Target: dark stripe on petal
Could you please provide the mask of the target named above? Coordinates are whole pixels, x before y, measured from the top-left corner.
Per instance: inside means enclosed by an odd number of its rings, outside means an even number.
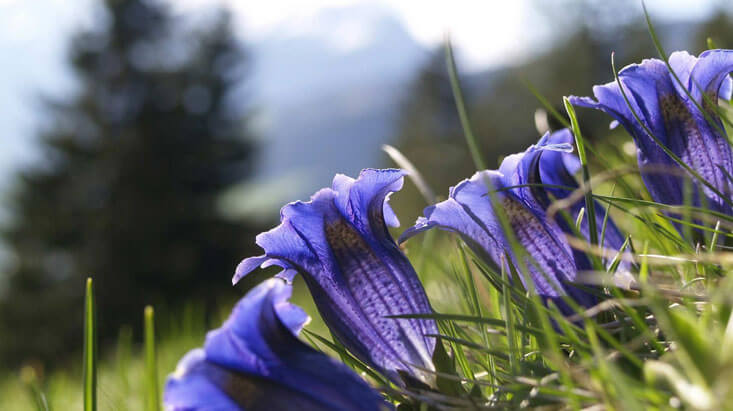
[[[204,348],[193,350],[182,359],[176,372],[167,382],[164,402],[170,410],[232,409],[253,410],[289,409],[318,411],[333,410],[374,411],[385,407],[382,397],[348,367],[301,342],[295,335],[307,317],[303,311],[288,302],[291,287],[280,280],[270,279],[253,289],[238,303],[229,319],[220,328],[209,333]]]
[[[202,374],[244,411],[264,411],[294,409],[308,411],[331,411],[337,409],[334,404],[330,404],[327,397],[320,400],[264,378],[237,372],[210,362],[206,361],[198,364],[188,372],[195,374]],[[350,409],[359,409],[354,406]]]
[[[422,335],[419,331],[420,323],[414,320],[386,318],[390,316],[415,312],[409,304],[410,296],[387,264],[379,258],[358,232],[344,220],[337,220],[326,224],[326,237],[341,273],[344,277],[349,289],[368,320],[383,339],[385,344],[393,350],[397,360],[416,365],[428,366],[430,357]]]
[[[527,252],[540,267],[535,268],[531,264],[529,269],[539,295],[556,297],[564,294],[561,281],[574,280],[576,273],[574,263],[564,246],[559,242],[557,238],[549,233],[547,226],[521,204],[510,197],[504,197],[502,204],[515,235]]]

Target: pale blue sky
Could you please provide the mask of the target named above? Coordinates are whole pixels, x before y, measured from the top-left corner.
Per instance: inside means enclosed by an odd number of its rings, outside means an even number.
[[[0,0],[0,78],[0,190],[7,188],[8,175],[16,167],[34,159],[35,148],[32,135],[39,124],[37,96],[42,93],[61,97],[74,89],[65,56],[69,34],[80,28],[92,24],[95,19],[95,0]],[[531,0],[509,1],[474,1],[432,2],[404,0],[380,3],[394,10],[417,41],[427,46],[437,45],[449,31],[454,43],[461,52],[463,66],[475,70],[504,63],[524,50],[523,44],[531,44],[544,35],[542,26],[534,26],[532,31],[523,29],[534,19]],[[325,8],[353,4],[358,0],[177,0],[171,4],[176,12],[187,13],[218,4],[228,5],[234,12],[237,26],[247,40],[254,42],[274,34],[295,36],[305,33],[317,33],[333,41],[335,47],[357,47],[368,33],[364,27],[347,22],[337,27],[324,28],[313,24],[312,16]],[[660,18],[701,17],[710,12],[716,1],[672,0],[653,0],[647,2],[652,13]]]

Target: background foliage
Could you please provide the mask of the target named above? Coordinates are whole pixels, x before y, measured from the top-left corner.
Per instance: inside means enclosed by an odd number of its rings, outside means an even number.
[[[221,15],[204,30],[184,31],[163,8],[144,0],[107,1],[108,26],[77,36],[70,57],[85,88],[72,102],[47,102],[54,119],[41,136],[50,161],[21,174],[14,198],[15,221],[2,233],[16,255],[7,291],[0,302],[0,357],[7,366],[0,387],[0,398],[13,409],[29,409],[42,391],[55,410],[81,407],[81,370],[75,368],[82,338],[83,279],[93,273],[96,282],[101,346],[99,401],[103,409],[138,409],[144,400],[143,366],[140,332],[143,306],[153,302],[159,310],[159,384],[185,351],[201,344],[205,330],[218,325],[240,292],[228,286],[233,266],[243,257],[257,252],[248,249],[260,225],[222,219],[217,206],[218,195],[227,187],[248,177],[256,151],[247,133],[246,116],[227,103],[232,79],[244,75],[248,59],[232,38],[226,15]],[[731,400],[733,348],[730,295],[729,262],[719,255],[669,262],[637,258],[639,276],[648,280],[636,294],[619,293],[602,314],[620,326],[603,328],[592,322],[583,331],[561,321],[554,311],[537,314],[529,302],[450,236],[435,233],[410,241],[406,249],[438,313],[445,344],[453,359],[441,387],[455,396],[437,399],[441,405],[471,406],[480,397],[499,407],[540,406],[582,408],[601,404],[614,409],[724,409]],[[536,140],[544,118],[549,129],[560,125],[548,115],[533,122],[540,104],[530,90],[531,86],[559,110],[562,95],[588,93],[592,85],[611,80],[610,53],[615,50],[617,67],[657,55],[641,20],[622,26],[597,24],[599,14],[619,12],[622,6],[574,7],[574,28],[551,49],[514,66],[463,78],[470,114],[482,153],[492,169],[505,154],[520,151]],[[398,147],[421,171],[432,188],[443,197],[449,186],[473,173],[447,75],[444,50],[437,50],[416,78],[399,114]],[[613,194],[619,202],[610,211],[631,238],[637,254],[692,255],[697,251],[661,234],[664,223],[656,206],[621,198],[645,199],[639,179],[633,173],[622,178],[631,190],[600,184],[594,194]],[[591,157],[593,171],[635,165],[634,150],[623,130],[608,131],[608,118],[584,109],[580,123],[595,155]],[[659,25],[659,34],[696,54],[705,49],[708,35],[718,47],[733,47],[733,19],[722,13],[699,25]],[[409,183],[393,200],[405,226],[423,209],[424,201]],[[543,314],[567,326],[562,337],[549,328],[527,327],[528,320],[540,324]],[[296,282],[294,302],[316,317],[303,284]],[[317,319],[306,329],[323,336],[329,335]],[[315,344],[333,354],[331,347]],[[67,370],[47,371],[48,366]]]
[[[12,366],[30,358],[49,366],[80,348],[81,336],[82,282],[89,274],[95,277],[98,295],[100,336],[104,341],[116,335],[121,325],[130,324],[137,336],[139,313],[147,302],[174,310],[188,300],[200,301],[210,308],[221,298],[232,300],[237,296],[229,281],[233,265],[246,252],[256,231],[252,225],[223,219],[217,207],[217,198],[224,189],[248,176],[255,148],[248,137],[243,115],[227,99],[232,84],[246,74],[246,55],[231,33],[227,14],[221,13],[196,31],[181,28],[161,3],[133,0],[105,2],[106,24],[74,37],[69,57],[83,88],[71,101],[47,101],[51,119],[40,136],[47,161],[21,173],[12,202],[15,216],[2,234],[15,258],[0,307],[0,361]]]

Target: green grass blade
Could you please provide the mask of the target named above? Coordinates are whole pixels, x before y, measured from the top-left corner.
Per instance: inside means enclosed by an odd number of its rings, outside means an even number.
[[[605,238],[607,225],[609,220],[610,212],[611,206],[612,208],[612,203],[608,204],[604,211],[605,212],[602,224],[600,235],[599,243],[602,250],[605,243]],[[612,188],[611,192],[609,196],[613,198],[616,188],[616,184],[614,184]]]
[[[649,242],[644,240],[644,245],[642,250],[641,263],[639,267],[639,280],[642,284],[646,284],[646,283],[649,278],[649,257],[647,256],[649,252]]]
[[[567,119],[563,117],[547,99],[539,91],[531,82],[523,78],[520,78],[520,82],[526,87],[541,104],[557,121],[565,127],[569,128],[570,124]]]
[[[457,378],[446,378],[441,375],[446,374],[455,377],[459,377],[455,371],[456,355],[452,358],[448,355],[443,344],[442,340],[439,336],[436,340],[436,343],[432,359],[437,373],[436,378],[436,385],[439,392],[451,397],[459,397],[466,393],[465,392]],[[472,375],[471,379],[474,379]]]
[[[483,311],[482,306],[479,300],[477,289],[478,285],[477,285],[472,272],[469,266],[467,257],[461,244],[457,244],[461,263],[466,276],[469,288],[471,300],[474,315],[483,318]],[[488,335],[485,327],[481,327],[481,335],[484,344],[488,347],[489,343]]]
[[[718,220],[715,225],[712,237],[708,248],[708,252],[710,253],[714,253],[716,245],[718,242],[718,236],[721,231],[720,230],[720,221]]]
[[[563,102],[572,126],[572,130],[575,138],[579,159],[581,163],[583,178],[581,186],[584,190],[585,196],[585,207],[588,218],[589,235],[591,244],[598,245],[598,237],[592,189],[589,186],[590,176],[585,148],[585,143],[582,135],[574,108],[567,97],[563,97]]]
[[[529,288],[530,293],[534,293],[534,283],[529,277],[528,271],[526,268],[525,258],[532,261],[532,257],[528,255],[517,239],[508,217],[500,205],[495,191],[496,189],[488,177],[483,180],[488,190],[489,200],[493,211],[497,218],[509,244],[511,250],[517,261],[517,272],[524,277],[524,282]],[[480,170],[485,170],[486,166],[480,154],[476,140],[473,134],[466,109],[450,41],[446,38],[446,58],[449,71],[450,80],[457,108],[467,143],[476,167]]]
[[[34,368],[30,366],[24,366],[20,371],[20,379],[27,389],[33,401],[36,410],[41,411],[49,411],[50,407],[47,399],[43,391],[40,386],[38,379],[38,376]]]
[[[673,213],[681,215],[690,210],[696,217],[701,218],[705,216],[709,216],[712,218],[719,219],[725,222],[733,223],[733,217],[727,215],[719,212],[698,207],[679,205],[672,205],[654,202],[654,201],[615,196],[609,196],[594,194],[594,198],[600,201],[603,201],[616,208],[620,208],[612,202],[622,202],[641,207],[648,207],[664,211],[669,213]]]
[[[158,411],[160,407],[158,379],[158,373],[156,355],[154,315],[154,310],[152,306],[146,306],[144,312],[144,339],[145,361],[145,385],[146,389],[145,404],[146,411]]]
[[[596,359],[595,364],[597,364],[599,376],[599,381],[605,386],[605,390],[616,394],[612,400],[623,405],[618,409],[631,410],[643,410],[639,401],[632,391],[630,386],[623,380],[621,372],[617,370],[614,363],[606,360],[607,356],[600,341],[596,332],[601,329],[590,326],[590,321],[586,319],[589,341],[592,347],[592,352]],[[613,409],[611,406],[607,408]]]
[[[485,163],[482,157],[472,130],[464,102],[465,102],[459,78],[451,44],[448,38],[445,42],[446,56],[446,61],[448,68],[451,86],[456,104],[460,120],[475,167],[479,170],[483,170],[487,168]]]
[[[498,357],[503,360],[509,361],[509,356],[504,350],[494,349],[488,348],[480,344],[470,341],[466,339],[462,339],[454,336],[443,334],[426,334],[426,336],[431,337],[438,338],[447,341],[453,342],[461,346],[469,348],[469,349],[489,354]]]
[[[84,319],[84,344],[83,367],[83,397],[84,411],[97,411],[97,370],[96,311],[92,279],[88,278],[86,284]]]
[[[517,361],[520,359],[521,355],[516,345],[516,339],[513,312],[512,313],[513,306],[511,296],[508,289],[509,285],[508,276],[504,269],[504,264],[502,264],[502,277],[505,282],[502,292],[503,304],[503,313],[506,324],[506,333],[507,345],[509,349],[509,366],[513,374],[517,373],[518,367]],[[509,268],[512,272],[513,278],[519,278],[519,274],[514,270],[514,266],[508,256],[505,253]]]

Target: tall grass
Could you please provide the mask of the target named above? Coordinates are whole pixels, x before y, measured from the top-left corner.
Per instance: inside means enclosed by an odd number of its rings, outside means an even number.
[[[592,143],[583,139],[573,107],[565,101],[583,167],[582,185],[569,199],[586,199],[584,217],[595,224],[595,206],[600,203],[628,237],[622,249],[606,249],[603,241],[605,225],[591,228],[591,241],[570,238],[572,245],[595,257],[612,256],[613,263],[607,268],[600,264],[582,277],[602,287],[606,298],[592,308],[582,308],[567,300],[576,313],[565,317],[553,303],[544,305],[516,279],[527,271],[525,267],[498,268],[474,254],[470,248],[452,235],[431,232],[407,244],[405,251],[415,265],[436,313],[405,316],[435,318],[439,326],[435,356],[437,390],[398,388],[354,358],[330,337],[299,279],[293,301],[315,317],[302,338],[358,370],[396,402],[417,401],[437,409],[460,409],[544,407],[551,409],[604,409],[637,410],[678,408],[715,410],[733,408],[733,311],[733,280],[728,274],[733,266],[732,217],[688,204],[674,207],[650,201],[638,174],[634,150],[626,150],[630,138],[621,131],[613,131],[605,138]],[[45,376],[37,375],[31,367],[21,371],[22,378],[6,374],[0,383],[0,396],[5,410],[50,409],[112,409],[116,410],[159,409],[162,386],[182,354],[202,343],[206,330],[218,325],[222,319],[207,324],[194,308],[154,330],[152,308],[145,311],[145,341],[134,341],[129,329],[121,330],[115,351],[97,358],[95,347],[93,292],[88,283],[86,353],[82,367]],[[450,45],[446,56],[462,125],[476,166],[484,166],[467,114]],[[610,278],[621,260],[630,260],[636,284],[631,289],[618,287]],[[723,102],[719,111],[729,119],[733,109]],[[558,202],[550,209],[561,214],[568,202]],[[650,31],[662,57],[666,57],[650,23]],[[436,191],[417,181],[428,198]],[[392,157],[408,165],[409,161],[391,151]],[[531,87],[542,103],[541,90]],[[731,121],[724,121],[722,127],[730,128]]]
[[[159,405],[164,383],[168,374],[172,372],[181,357],[192,348],[201,346],[207,331],[220,325],[227,317],[233,305],[228,303],[221,306],[214,317],[207,322],[200,306],[193,304],[186,306],[173,318],[157,318],[155,326],[155,368],[150,365],[149,345],[142,336],[134,336],[130,327],[120,329],[116,343],[100,353],[96,360],[97,376],[97,406],[99,410],[114,410],[125,411],[142,410],[149,406],[152,379],[156,379],[154,391],[158,396],[156,401]],[[0,410],[5,411],[22,411],[46,409],[55,410],[84,410],[84,375],[82,362],[70,360],[67,368],[44,375],[29,365],[16,372],[0,371]],[[313,318],[307,329],[326,336],[327,330],[320,318],[302,280],[296,279],[295,290],[292,301],[305,309]],[[39,398],[48,404],[48,408],[39,408]],[[147,316],[142,312],[140,316],[142,323]],[[149,374],[153,368],[156,374]]]

